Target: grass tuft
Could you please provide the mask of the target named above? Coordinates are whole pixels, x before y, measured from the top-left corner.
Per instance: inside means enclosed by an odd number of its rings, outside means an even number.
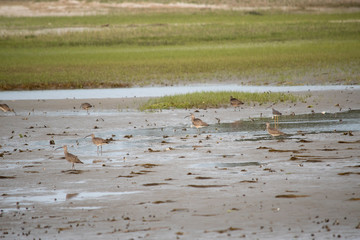
[[[223,91],[221,92],[200,92],[170,96],[166,96],[158,98],[151,99],[146,103],[140,107],[140,110],[171,109],[173,108],[178,109],[184,109],[201,108],[199,109],[228,107],[230,100],[230,96],[237,98],[243,102],[248,105],[252,103],[264,104],[267,103],[292,102],[304,101],[304,98],[287,93],[275,93],[271,92],[257,93],[242,92],[228,91]]]

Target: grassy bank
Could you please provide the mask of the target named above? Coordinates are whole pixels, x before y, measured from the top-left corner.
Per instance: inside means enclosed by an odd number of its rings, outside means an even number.
[[[230,106],[230,96],[237,98],[242,101],[246,105],[253,103],[259,104],[285,102],[292,102],[303,101],[305,97],[299,97],[292,94],[278,93],[273,93],[269,92],[263,93],[235,92],[229,91],[225,91],[221,92],[203,92],[184,94],[177,95],[171,96],[166,96],[158,98],[151,99],[146,103],[140,107],[140,110],[169,109],[176,108],[183,109],[202,108],[200,109],[226,107]]]
[[[208,82],[230,82],[250,84],[359,84],[360,46],[360,13],[322,14],[292,14],[268,12],[253,13],[226,11],[209,11],[139,12],[77,17],[20,17],[0,17],[0,29],[4,30],[0,38],[0,90],[23,89],[42,89],[65,88],[122,87],[156,85],[186,84]],[[79,31],[71,32],[75,28],[86,28]],[[109,23],[108,27],[100,26]]]

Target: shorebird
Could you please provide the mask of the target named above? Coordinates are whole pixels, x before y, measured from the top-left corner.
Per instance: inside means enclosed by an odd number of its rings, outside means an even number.
[[[15,116],[16,115],[16,111],[15,113],[14,109],[10,108],[7,104],[0,104],[0,110],[2,110],[4,112],[14,112]]]
[[[81,108],[87,111],[87,113],[89,109],[93,107],[91,104],[87,103],[82,103],[80,107]]]
[[[278,117],[282,115],[282,113],[278,111],[273,108],[272,107],[272,112],[274,120],[275,126],[275,128],[278,124]]]
[[[269,134],[273,136],[277,136],[284,135],[286,134],[282,132],[276,128],[274,128],[270,127],[270,123],[266,123],[266,128]]]
[[[101,156],[102,154],[102,145],[110,143],[108,142],[110,141],[97,137],[96,138],[94,134],[91,134],[89,135],[83,138],[85,138],[90,136],[92,137],[92,141],[97,147],[97,154],[99,154],[99,145],[101,148]]]
[[[231,95],[230,97],[230,101],[231,107],[232,105],[235,109],[235,111],[237,107],[241,107],[239,106],[244,104],[244,103],[236,98],[233,98]]]
[[[200,119],[199,118],[195,118],[194,114],[192,112],[190,115],[185,117],[185,118],[190,116],[191,118],[192,124],[191,128],[193,126],[197,128],[199,132],[199,128],[205,127],[210,125],[204,122]]]
[[[83,162],[81,162],[77,156],[72,154],[67,151],[67,145],[65,145],[62,147],[56,148],[58,149],[63,148],[64,150],[65,158],[68,162],[72,163],[72,169],[76,170],[75,169],[75,168],[74,164],[77,163],[83,164]]]

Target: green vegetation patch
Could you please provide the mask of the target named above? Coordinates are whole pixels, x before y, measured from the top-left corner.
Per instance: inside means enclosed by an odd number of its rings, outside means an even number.
[[[123,13],[103,15],[67,17],[0,17],[0,27],[1,33],[0,42],[2,46],[18,48],[39,47],[88,46],[109,46],[113,45],[134,46],[158,46],[181,45],[204,43],[214,43],[237,42],[248,43],[276,41],[309,40],[343,40],[355,39],[359,37],[359,25],[360,13],[313,14],[305,13],[292,14],[263,12],[259,15],[250,15],[245,12],[227,11],[181,11],[179,12],[155,12]],[[100,27],[107,24],[109,27]]]
[[[238,99],[246,104],[255,103],[262,104],[266,103],[291,102],[303,101],[304,97],[295,96],[295,95],[287,93],[274,93],[272,92],[256,93],[228,91],[224,91],[220,92],[200,92],[185,94],[170,96],[166,96],[158,98],[151,99],[146,103],[140,107],[140,110],[169,109],[174,108],[181,109],[202,108],[200,109],[213,108],[217,108],[226,107],[230,105],[230,96],[234,97]]]
[[[358,66],[360,65],[360,41],[292,41],[283,43],[204,44],[185,46],[163,46],[143,47],[135,46],[124,48],[120,46],[96,47],[28,48],[17,49],[7,48],[0,50],[0,90],[25,89],[53,89],[74,88],[123,87],[155,85],[197,84],[207,82],[228,82],[241,84],[262,85],[270,84],[274,85],[339,84],[360,84],[360,78]]]
[[[360,13],[290,13],[263,11],[257,15],[236,11],[200,11],[190,10],[174,12],[122,12],[105,15],[66,17],[0,17],[0,90],[122,87],[154,85],[197,84],[207,82],[228,82],[240,84],[265,85],[285,85],[360,84]]]

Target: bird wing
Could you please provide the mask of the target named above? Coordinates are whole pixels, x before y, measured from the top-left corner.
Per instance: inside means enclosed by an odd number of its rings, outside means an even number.
[[[69,153],[67,153],[68,157],[69,158],[71,162],[78,163],[84,163],[81,161],[80,160],[76,155]]]
[[[194,119],[194,125],[204,126],[208,126],[209,125],[205,122],[204,122],[200,119]]]

